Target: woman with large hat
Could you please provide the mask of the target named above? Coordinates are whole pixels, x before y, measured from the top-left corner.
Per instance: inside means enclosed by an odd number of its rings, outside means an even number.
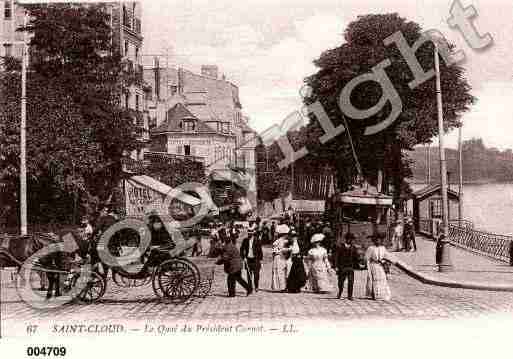
[[[370,236],[373,243],[367,250],[365,256],[367,263],[367,271],[366,296],[375,300],[380,299],[387,300],[391,300],[391,291],[388,284],[384,266],[386,265],[386,261],[390,259],[390,255],[387,251],[383,244],[383,234],[377,234]]]
[[[298,236],[296,230],[291,230],[290,235],[289,245],[291,249],[291,267],[287,279],[287,291],[290,293],[299,293],[306,283],[306,274],[305,270],[304,265],[300,251],[300,247],[298,241]]]
[[[277,225],[276,231],[278,238],[273,242],[272,255],[273,253],[272,272],[272,276],[271,289],[274,291],[286,291],[288,273],[291,267],[291,261],[290,256],[292,249],[289,244],[288,236],[290,229],[286,224]]]
[[[323,233],[317,233],[312,236],[311,241],[312,247],[308,252],[306,259],[308,263],[309,272],[308,275],[310,289],[314,292],[319,293],[326,293],[332,291],[333,287],[330,281],[330,275],[332,272],[331,266],[328,257],[328,252],[321,244],[325,237]]]

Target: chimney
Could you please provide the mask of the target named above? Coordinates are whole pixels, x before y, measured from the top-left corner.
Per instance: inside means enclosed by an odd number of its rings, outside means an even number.
[[[153,62],[154,67],[155,87],[155,95],[157,99],[157,101],[160,100],[160,76],[159,59],[158,57],[154,57]]]
[[[184,93],[183,92],[183,86],[184,88],[183,79],[183,70],[182,68],[178,68],[177,77],[177,92],[180,94]]]
[[[218,66],[216,65],[202,65],[201,68],[201,74],[204,76],[210,77],[216,79],[218,78]]]

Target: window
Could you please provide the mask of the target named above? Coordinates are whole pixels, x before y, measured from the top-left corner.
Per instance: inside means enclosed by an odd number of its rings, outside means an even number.
[[[12,19],[12,0],[5,0],[4,3],[4,18],[5,20],[9,20]]]
[[[135,107],[136,111],[139,111],[139,96],[140,95],[136,94],[135,99],[136,100]]]
[[[442,203],[440,199],[429,200],[430,206],[431,218],[442,218]]]
[[[189,145],[184,145],[184,153],[186,156],[190,156],[191,154],[191,146]]]
[[[131,27],[131,26],[127,10],[125,5],[124,4],[122,8],[123,18],[123,25],[129,28]]]
[[[10,57],[13,56],[12,51],[12,44],[4,44],[4,52],[6,57]]]
[[[155,118],[150,118],[149,123],[149,128],[151,129],[156,127],[157,123],[157,119],[154,117]]]
[[[128,92],[126,93],[125,94],[125,108],[128,109],[129,107],[130,93]]]
[[[185,131],[190,132],[195,131],[195,122],[193,121],[184,121]]]
[[[129,42],[125,40],[125,47],[124,45],[125,52],[125,56],[128,57],[129,53]]]
[[[139,47],[136,47],[135,50],[135,62],[138,63],[139,61]]]

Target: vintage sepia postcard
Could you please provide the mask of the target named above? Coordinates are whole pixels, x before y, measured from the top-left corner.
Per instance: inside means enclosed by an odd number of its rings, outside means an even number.
[[[0,352],[3,358],[189,356],[197,357],[274,356],[443,357],[507,356],[513,314],[513,114],[513,4],[497,0],[247,0],[46,1],[36,0],[0,0]]]

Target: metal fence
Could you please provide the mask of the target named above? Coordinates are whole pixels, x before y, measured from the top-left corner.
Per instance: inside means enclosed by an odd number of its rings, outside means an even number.
[[[449,238],[452,243],[456,245],[470,250],[502,261],[509,262],[509,251],[510,245],[513,241],[513,237],[509,236],[495,234],[476,230],[469,226],[460,226],[451,223],[449,226]]]

